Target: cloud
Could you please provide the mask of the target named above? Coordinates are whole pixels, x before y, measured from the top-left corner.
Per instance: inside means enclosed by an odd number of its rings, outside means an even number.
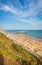
[[[36,3],[33,2],[28,5],[29,7],[29,9],[28,10],[24,12],[22,16],[24,17],[33,16],[39,12],[40,9],[41,11],[42,7],[42,0],[38,0],[38,2]]]
[[[38,0],[38,2],[36,3],[34,2],[33,1],[29,3],[29,0],[24,0],[25,6],[23,7],[19,0],[14,1],[14,7],[11,2],[8,2],[9,5],[3,4],[0,5],[0,10],[8,11],[10,12],[13,14],[20,16],[20,17],[28,17],[28,16],[33,16],[35,14],[38,13],[38,11],[42,8],[42,0]],[[15,6],[19,6],[16,8]],[[29,4],[28,3],[29,3]]]
[[[37,20],[31,19],[27,20],[29,19],[25,19],[19,18],[18,20],[22,22],[24,22],[30,25],[37,26],[37,25],[41,25],[42,23],[42,21],[40,21],[36,19]]]
[[[12,3],[11,5],[0,4],[0,10],[1,10],[12,13],[13,14],[17,15],[18,13],[18,16],[21,12],[14,7],[13,7]]]
[[[29,3],[30,0],[24,0],[25,6],[22,6],[22,5],[19,0],[14,1],[14,4],[13,4],[10,2],[7,3],[9,4],[2,4],[1,2],[0,6],[0,10],[2,10],[6,12],[9,12],[15,15],[18,15],[17,18],[18,21],[25,22],[31,25],[36,26],[40,26],[38,25],[42,24],[42,19],[40,22],[37,17],[36,17],[38,12],[41,11],[42,11],[42,0],[38,0],[36,4],[34,1],[33,1]],[[28,18],[28,17],[30,17],[29,21]],[[16,6],[18,7],[15,7]],[[27,18],[27,19],[26,20],[26,18]]]

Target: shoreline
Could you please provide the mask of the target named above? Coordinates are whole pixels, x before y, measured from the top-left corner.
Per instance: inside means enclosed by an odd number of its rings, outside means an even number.
[[[26,34],[27,33],[21,32],[6,32],[6,31],[4,32],[11,34],[9,33],[16,34],[21,34],[25,35],[25,36],[33,39],[42,41],[42,39],[41,38],[37,38]]]
[[[14,33],[8,32],[2,31],[4,32],[0,31],[10,39],[14,41],[12,42],[14,42],[22,46],[28,50],[28,51],[32,52],[38,56],[41,56],[42,58],[42,40],[32,37],[25,35],[27,34],[21,33]]]
[[[11,30],[4,30],[5,32],[7,32],[7,33],[14,33],[15,34],[15,33],[18,33],[18,34],[25,34],[27,36],[31,37],[31,38],[38,39],[38,40],[42,40],[42,38],[39,37],[37,37],[30,35],[29,33],[27,33],[25,31],[29,31],[29,30],[12,30],[12,31]],[[32,30],[30,30],[31,32]],[[35,31],[34,29],[33,31]],[[14,32],[13,32],[14,31]]]
[[[42,57],[42,40],[39,40],[39,39],[28,36],[22,33],[10,33],[10,32],[6,34],[9,39],[14,40],[12,41],[22,46],[28,50],[29,50],[35,54]]]

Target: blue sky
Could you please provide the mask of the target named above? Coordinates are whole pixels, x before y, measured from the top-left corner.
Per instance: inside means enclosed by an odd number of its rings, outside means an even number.
[[[3,30],[8,29],[13,29],[11,30],[16,29],[25,29],[30,30],[34,29],[35,31],[35,29],[42,30],[42,0],[0,0],[0,29],[5,29]]]

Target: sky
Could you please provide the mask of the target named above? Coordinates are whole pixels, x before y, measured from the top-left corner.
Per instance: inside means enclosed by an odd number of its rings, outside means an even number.
[[[42,30],[42,0],[0,0],[0,29],[7,30],[18,30],[16,29],[21,30]]]

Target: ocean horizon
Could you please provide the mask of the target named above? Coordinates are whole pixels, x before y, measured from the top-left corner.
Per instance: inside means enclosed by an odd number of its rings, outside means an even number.
[[[37,38],[42,39],[42,30],[5,30],[6,32],[10,32],[14,33],[12,32],[17,33],[24,33],[29,36]]]

